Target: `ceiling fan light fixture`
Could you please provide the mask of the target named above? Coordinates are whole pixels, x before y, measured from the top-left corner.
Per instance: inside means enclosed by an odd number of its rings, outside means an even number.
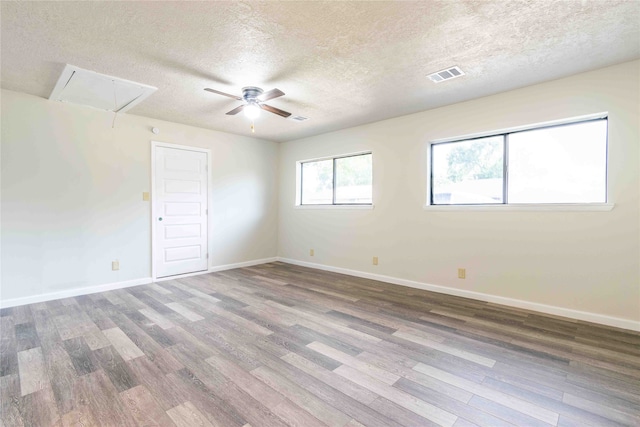
[[[245,116],[252,120],[258,117],[260,114],[261,109],[260,108],[256,103],[250,103],[243,109]]]
[[[228,115],[235,115],[244,110],[246,116],[252,120],[256,118],[260,115],[262,110],[275,114],[284,118],[290,117],[291,113],[264,103],[266,101],[283,96],[286,94],[277,88],[264,92],[261,88],[251,86],[242,88],[242,97],[230,94],[209,88],[205,88],[206,91],[241,101],[245,101],[245,104],[241,105],[226,113]]]

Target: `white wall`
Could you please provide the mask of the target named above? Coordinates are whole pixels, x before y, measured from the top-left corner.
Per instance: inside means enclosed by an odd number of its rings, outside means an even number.
[[[280,148],[279,256],[286,258],[487,294],[630,320],[640,321],[640,61],[636,61],[476,100],[283,144]],[[597,212],[431,211],[422,209],[426,202],[426,158],[428,141],[438,139],[596,113],[609,111],[609,201],[615,203],[613,211]],[[374,163],[374,210],[316,210],[294,209],[296,161],[353,152],[371,149]],[[457,267],[467,267],[467,280],[457,279]],[[379,256],[379,266],[372,266],[372,256]],[[315,249],[315,257],[308,256],[310,248]]]
[[[150,202],[142,202],[141,193],[150,190],[150,140],[210,148],[212,152],[211,266],[223,265],[276,256],[414,281],[637,321],[640,317],[640,62],[636,61],[477,100],[279,145],[274,143],[125,114],[117,117],[115,129],[111,129],[112,114],[72,105],[66,105],[15,92],[2,91],[1,266],[0,298],[7,300],[150,277]],[[609,111],[609,198],[617,206],[610,212],[448,212],[423,210],[426,199],[426,148],[430,140],[600,112]],[[374,210],[295,210],[295,161],[364,150],[374,151]],[[456,279],[456,268],[467,267],[467,280]],[[119,259],[121,271],[111,272],[111,260]],[[152,125],[162,129],[158,137],[149,132]],[[380,265],[371,266],[371,256],[379,256]]]
[[[276,143],[126,114],[119,115],[112,130],[113,114],[70,104],[63,104],[24,94],[3,90],[1,94],[2,204],[2,267],[0,291],[2,300],[7,300],[150,277],[151,203],[142,201],[142,192],[150,191],[151,163],[150,140],[212,149],[212,187],[210,193],[213,209],[210,213],[211,267],[277,256],[277,187],[278,149]],[[120,271],[111,271],[111,260],[120,260]],[[156,136],[149,131],[153,125],[161,128],[161,134]]]

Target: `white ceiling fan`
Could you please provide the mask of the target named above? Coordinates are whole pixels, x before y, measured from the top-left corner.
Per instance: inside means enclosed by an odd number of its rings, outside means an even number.
[[[275,114],[285,118],[291,117],[291,113],[277,108],[264,103],[264,102],[284,95],[286,94],[277,88],[266,92],[258,87],[249,86],[242,88],[242,96],[233,95],[210,88],[205,88],[206,91],[214,93],[245,102],[246,103],[226,113],[228,115],[234,115],[244,110],[246,116],[253,120],[260,114],[260,110],[264,110]]]

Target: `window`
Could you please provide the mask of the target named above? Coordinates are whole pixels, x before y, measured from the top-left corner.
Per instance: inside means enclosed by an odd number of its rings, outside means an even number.
[[[300,205],[372,205],[372,153],[367,153],[304,162],[300,162]]]
[[[448,142],[432,143],[430,155],[431,162],[430,205],[579,204],[607,202],[607,117],[571,123],[510,132],[488,136]]]

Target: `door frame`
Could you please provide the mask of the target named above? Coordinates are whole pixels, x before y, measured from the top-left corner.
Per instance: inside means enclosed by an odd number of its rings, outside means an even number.
[[[211,149],[182,145],[157,141],[151,141],[151,196],[150,198],[151,204],[151,276],[153,282],[157,281],[156,255],[157,251],[156,246],[156,223],[155,218],[157,217],[156,206],[156,184],[155,179],[156,175],[156,147],[169,148],[200,152],[206,153],[207,157],[206,163],[207,181],[207,190],[206,197],[207,213],[206,217],[207,225],[207,231],[206,235],[207,243],[207,254],[210,254],[212,249],[212,245],[209,238],[211,225],[209,212],[211,211],[211,199],[210,195],[212,187],[212,174],[210,169],[211,163]],[[196,274],[201,274],[204,272],[193,272],[182,275],[170,276],[170,278],[176,278]],[[210,259],[207,255],[207,271],[211,268],[210,263]],[[163,278],[158,280],[165,280]]]

